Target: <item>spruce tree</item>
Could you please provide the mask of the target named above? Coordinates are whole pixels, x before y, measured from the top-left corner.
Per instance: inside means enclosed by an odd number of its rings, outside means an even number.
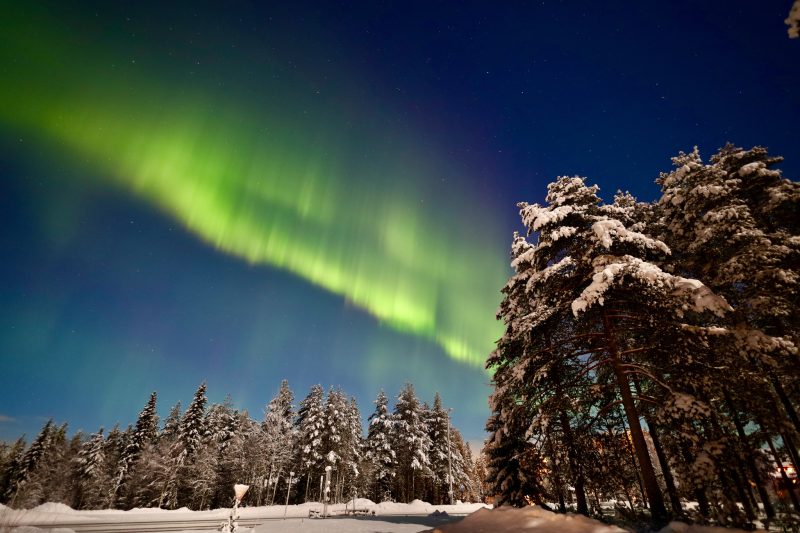
[[[376,408],[369,418],[369,422],[365,456],[373,467],[373,473],[374,485],[372,494],[376,501],[386,501],[391,499],[391,488],[396,472],[396,453],[393,446],[394,426],[394,420],[388,408],[388,399],[382,389],[375,401]]]
[[[170,440],[178,435],[178,431],[180,427],[181,419],[181,403],[179,400],[171,409],[165,421],[160,437],[164,440]]]
[[[24,435],[16,440],[14,444],[6,449],[3,455],[3,462],[0,471],[0,501],[7,502],[12,492],[11,487],[12,483],[19,476],[19,472],[23,464],[26,445]]]
[[[298,443],[296,460],[297,472],[301,472],[305,480],[305,492],[304,501],[308,500],[312,480],[322,471],[324,466],[323,443],[325,424],[324,390],[321,385],[314,385],[307,396],[301,402],[296,423]]]
[[[393,415],[393,424],[395,447],[397,458],[397,481],[401,487],[399,493],[407,503],[418,496],[417,483],[431,475],[429,453],[430,445],[430,439],[423,415],[423,410],[412,384],[406,383],[397,398]]]
[[[433,406],[430,410],[430,415],[428,421],[428,432],[431,442],[429,457],[433,484],[433,504],[446,503],[452,503],[449,498],[449,487],[451,482],[455,484],[456,475],[454,473],[451,481],[451,472],[455,463],[457,469],[461,459],[460,454],[456,447],[449,428],[449,414],[442,406],[439,392],[435,393]],[[454,455],[459,457],[454,461]]]
[[[165,506],[169,508],[175,508],[190,499],[187,475],[198,451],[208,437],[208,429],[205,416],[205,407],[207,402],[205,381],[196,390],[192,401],[180,421],[176,438],[170,453],[172,468],[163,486],[159,500],[159,506]]]
[[[120,459],[112,494],[116,507],[127,507],[125,500],[127,496],[124,486],[131,474],[143,450],[156,439],[158,428],[158,416],[156,411],[157,393],[153,391],[146,404],[138,416],[136,424],[130,438],[127,443]]]
[[[104,455],[105,441],[102,427],[97,432],[93,434],[82,445],[75,462],[75,466],[77,482],[77,488],[74,509],[90,509],[99,508],[103,503],[102,499],[104,495],[100,492],[101,482],[104,471],[104,465],[105,459]]]
[[[277,393],[268,404],[266,408],[262,429],[264,436],[263,446],[264,468],[263,474],[269,482],[272,490],[266,499],[273,503],[279,487],[279,481],[286,478],[290,465],[295,435],[294,422],[294,397],[287,380],[283,380]]]
[[[44,425],[37,436],[26,451],[18,465],[12,472],[9,478],[8,486],[5,498],[13,508],[16,503],[20,492],[28,481],[35,468],[50,448],[51,440],[56,430],[51,418]]]

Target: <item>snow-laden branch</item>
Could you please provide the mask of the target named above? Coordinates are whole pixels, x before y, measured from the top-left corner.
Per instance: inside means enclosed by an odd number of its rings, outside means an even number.
[[[800,38],[800,0],[795,0],[793,5],[785,22],[789,27],[787,31],[790,38]]]
[[[596,304],[603,305],[605,293],[616,284],[620,283],[624,276],[629,276],[652,288],[664,291],[667,295],[676,299],[675,314],[680,317],[686,311],[701,312],[708,311],[720,316],[732,309],[729,304],[700,281],[673,275],[663,271],[657,266],[634,257],[627,255],[620,257],[612,257],[610,264],[603,261],[598,262],[592,281],[571,304],[574,317]]]
[[[648,249],[656,249],[661,251],[666,254],[671,254],[670,250],[664,242],[647,236],[641,233],[629,230],[618,220],[614,219],[602,219],[592,224],[592,229],[597,239],[604,248],[610,249],[614,241],[623,242],[628,242],[639,245]]]

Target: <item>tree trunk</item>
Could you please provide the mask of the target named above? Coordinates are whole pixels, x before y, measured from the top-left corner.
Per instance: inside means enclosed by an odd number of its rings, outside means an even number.
[[[729,470],[734,483],[735,484],[744,509],[745,515],[749,523],[755,522],[756,518],[751,502],[746,492],[746,489],[738,472],[734,467]]]
[[[723,463],[718,465],[719,476],[723,486],[729,486],[734,485],[737,491],[747,519],[751,523],[756,519],[744,488],[736,468],[730,468],[728,464]],[[710,418],[711,426],[715,434],[727,439],[728,433],[723,428],[716,413],[712,412]],[[736,516],[735,520],[739,521],[740,511],[738,506],[734,506],[733,512]],[[712,405],[711,401],[705,397],[701,397],[708,405]]]
[[[623,413],[618,413],[619,419],[619,423],[622,427],[625,446],[629,454],[628,456],[632,465],[641,498],[645,506],[648,506],[648,502],[645,491],[641,474],[636,457],[636,452],[627,434],[628,429],[624,421]],[[635,511],[633,504],[631,504],[631,510]]]
[[[638,460],[649,502],[653,522],[658,524],[667,523],[668,515],[664,502],[655,474],[641,427],[638,414],[632,396],[628,379],[619,357],[619,350],[608,318],[606,309],[602,309],[603,326],[613,370],[616,377],[624,409],[627,417],[633,443]]]
[[[664,479],[671,505],[673,514],[679,516],[683,514],[681,503],[674,481],[669,463],[660,442],[659,429],[655,422],[644,412],[645,420],[649,428],[651,437]],[[638,379],[634,379],[634,384],[637,394],[641,395],[641,389]]]
[[[673,513],[678,516],[683,514],[681,503],[667,457],[660,442],[660,438],[658,433],[660,430],[656,424],[645,417],[645,419],[648,424],[655,451],[660,464]]]
[[[757,466],[752,447],[750,442],[735,406],[727,391],[724,391],[724,396],[729,409],[731,412],[731,416],[739,438],[743,445],[745,452],[745,458],[746,464],[755,484],[766,515],[771,521],[775,516],[775,511],[768,493],[765,487],[765,483]]]
[[[794,442],[790,436],[787,431],[781,431],[780,436],[786,449],[790,456],[792,462],[795,466],[800,467],[800,458],[798,455],[798,451],[794,444]]]
[[[566,410],[560,408],[560,420],[564,434],[572,476],[575,481],[575,489],[577,505],[577,512],[581,514],[588,515],[588,509],[585,491],[585,480],[582,468],[577,458],[577,453],[575,449],[572,432]]]

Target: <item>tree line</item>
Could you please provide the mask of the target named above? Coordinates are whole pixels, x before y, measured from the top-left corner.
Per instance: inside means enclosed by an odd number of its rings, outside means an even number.
[[[598,512],[601,500],[615,499],[646,507],[655,523],[678,517],[733,526],[749,526],[759,517],[772,520],[779,514],[800,512],[796,486],[779,465],[798,464],[800,385],[798,346],[800,315],[800,184],[784,178],[776,166],[781,160],[760,147],[745,150],[727,144],[705,163],[697,150],[672,158],[675,169],[658,177],[662,197],[646,204],[621,191],[606,205],[598,195],[598,187],[579,177],[561,177],[548,186],[545,204],[518,204],[527,236],[515,234],[511,251],[512,271],[498,315],[506,329],[487,361],[494,382],[486,446],[488,483],[499,504],[513,505],[549,501],[563,509],[572,500],[578,513]],[[696,511],[687,508],[686,501],[698,502]]]
[[[29,445],[21,438],[0,448],[0,498],[11,507],[30,508],[45,502],[61,502],[77,509],[150,507],[204,509],[230,506],[234,482],[251,485],[244,504],[255,505],[283,504],[287,497],[290,504],[321,500],[324,491],[321,480],[330,465],[329,500],[337,503],[358,496],[378,501],[423,499],[435,503],[450,503],[449,486],[453,487],[452,499],[476,501],[482,497],[479,469],[459,431],[450,425],[449,412],[443,408],[437,392],[432,406],[420,401],[411,384],[406,384],[397,397],[394,410],[389,409],[387,396],[381,390],[369,419],[366,437],[356,400],[333,387],[326,394],[321,385],[314,385],[296,409],[293,393],[284,379],[275,397],[267,404],[261,421],[252,419],[246,411],[235,410],[229,396],[224,403],[207,406],[206,385],[201,383],[185,412],[178,402],[160,426],[156,408],[157,394],[153,392],[134,424],[123,430],[116,426],[105,434],[103,428],[88,436],[80,432],[69,438],[66,425],[48,421]]]

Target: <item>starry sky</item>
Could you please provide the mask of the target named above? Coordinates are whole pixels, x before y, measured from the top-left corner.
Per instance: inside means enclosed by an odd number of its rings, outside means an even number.
[[[609,200],[618,187],[648,201],[658,196],[654,178],[670,168],[670,157],[697,144],[706,156],[728,141],[747,148],[758,143],[789,159],[781,167],[794,180],[800,175],[797,149],[800,124],[800,41],[788,39],[784,23],[791,1],[621,2],[404,2],[337,3],[296,1],[164,6],[159,3],[59,2],[7,4],[0,22],[0,382],[0,439],[34,434],[49,416],[86,431],[132,422],[153,389],[158,391],[162,416],[179,399],[186,405],[199,382],[207,380],[211,402],[231,394],[235,404],[258,417],[284,377],[300,399],[313,384],[338,385],[357,398],[366,417],[380,388],[393,397],[407,380],[430,402],[437,390],[468,441],[482,441],[490,379],[482,365],[503,328],[493,319],[508,270],[508,245],[518,225],[516,201],[542,201],[548,181],[562,174],[587,175]]]

